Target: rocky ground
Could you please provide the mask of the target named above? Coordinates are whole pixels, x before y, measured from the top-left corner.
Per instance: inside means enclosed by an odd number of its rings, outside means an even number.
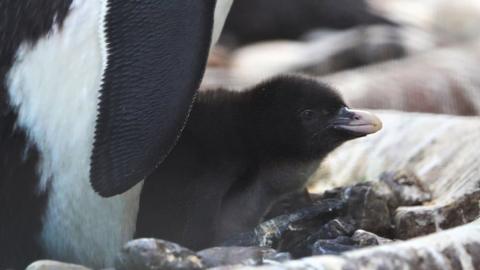
[[[196,252],[165,241],[153,239],[138,239],[126,244],[119,254],[115,269],[247,269],[258,266],[267,269],[479,269],[480,235],[480,177],[480,154],[477,150],[480,145],[480,121],[475,117],[467,117],[391,112],[378,112],[386,125],[379,135],[347,143],[334,152],[323,164],[311,181],[309,197],[304,193],[292,196],[279,203],[269,218],[253,231],[234,236],[222,246]],[[86,269],[79,266],[61,265],[56,262],[37,262],[28,269]]]

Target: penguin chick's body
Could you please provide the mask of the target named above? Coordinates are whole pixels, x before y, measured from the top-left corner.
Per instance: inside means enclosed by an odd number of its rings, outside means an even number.
[[[374,116],[368,113],[348,109],[342,99],[333,89],[315,80],[297,76],[280,76],[242,92],[232,92],[224,90],[207,91],[199,94],[187,124],[177,145],[164,163],[159,166],[151,176],[146,179],[142,193],[137,224],[137,237],[155,237],[177,242],[193,249],[199,249],[220,243],[232,235],[254,228],[272,204],[285,195],[302,190],[321,160],[330,152],[345,141],[375,132],[381,128],[381,122]]]

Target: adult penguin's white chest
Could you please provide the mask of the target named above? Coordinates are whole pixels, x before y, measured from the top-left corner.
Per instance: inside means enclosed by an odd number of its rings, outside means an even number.
[[[16,55],[16,63],[9,72],[7,82],[11,104],[16,108],[18,116],[17,123],[19,127],[28,131],[29,140],[38,148],[41,157],[37,168],[40,181],[38,187],[38,193],[48,192],[48,199],[40,241],[48,257],[75,262],[88,262],[93,266],[111,265],[114,253],[133,236],[141,183],[120,196],[109,198],[102,198],[91,188],[89,180],[90,160],[94,137],[99,91],[106,65],[106,42],[102,23],[107,9],[106,2],[95,0],[75,0],[71,5],[69,14],[65,20],[61,29],[57,26],[45,37],[40,40],[32,47],[27,43],[22,44]]]
[[[6,82],[9,102],[17,114],[16,127],[25,130],[29,143],[38,148],[39,158],[37,169],[39,194],[48,194],[47,204],[42,218],[43,223],[38,240],[46,257],[69,262],[76,262],[97,268],[112,266],[116,255],[124,243],[133,238],[142,181],[117,196],[105,198],[95,192],[91,185],[91,167],[101,92],[112,55],[107,37],[106,20],[110,7],[107,0],[73,0],[69,12],[62,25],[54,25],[52,30],[33,45],[29,42],[22,43],[18,49],[14,63],[7,75]],[[218,0],[214,23],[217,28],[223,26],[223,21],[231,4],[231,0]],[[121,65],[136,65],[127,60]],[[220,31],[215,28],[212,34],[218,36]],[[128,56],[128,51],[121,51]]]

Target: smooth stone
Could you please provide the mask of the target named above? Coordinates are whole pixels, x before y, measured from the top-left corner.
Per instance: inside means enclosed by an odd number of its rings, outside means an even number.
[[[275,260],[275,256],[278,254],[276,250],[270,248],[251,246],[253,247],[215,247],[207,249],[197,252],[197,254],[208,268],[226,265],[260,265],[264,264],[265,260]]]
[[[26,269],[27,270],[90,270],[92,269],[79,265],[64,263],[56,261],[48,260],[40,260],[42,261],[37,261],[29,265]]]
[[[120,270],[171,270],[204,269],[204,266],[200,258],[192,251],[177,244],[171,242],[155,239],[137,239],[127,243],[119,254],[115,263],[115,269]]]

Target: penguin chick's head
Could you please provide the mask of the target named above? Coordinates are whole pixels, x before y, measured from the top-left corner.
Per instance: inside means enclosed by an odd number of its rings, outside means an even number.
[[[254,94],[257,136],[261,143],[269,152],[286,157],[301,158],[321,158],[341,144],[349,140],[377,132],[382,128],[382,123],[379,118],[369,112],[349,109],[339,94],[331,87],[316,80],[301,76],[288,75],[277,77],[256,86],[251,90]]]

